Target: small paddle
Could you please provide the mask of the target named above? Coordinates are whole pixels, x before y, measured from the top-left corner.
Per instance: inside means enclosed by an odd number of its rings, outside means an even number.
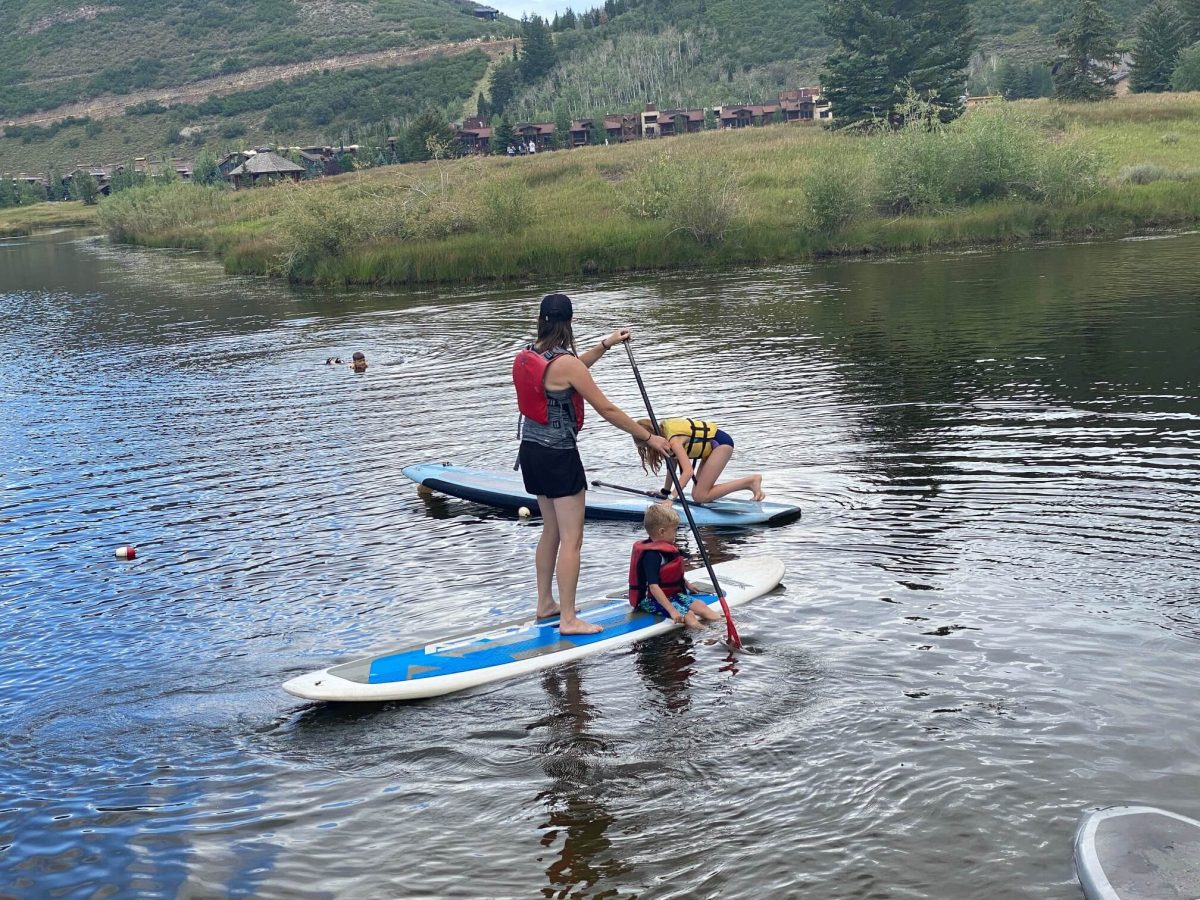
[[[720,587],[717,577],[702,541],[688,502],[674,466],[669,459],[666,466],[696,542],[698,548],[725,616],[727,625],[727,637],[734,647],[740,649],[742,645],[723,591]],[[649,417],[653,433],[662,435],[637,364],[628,341],[624,345]]]

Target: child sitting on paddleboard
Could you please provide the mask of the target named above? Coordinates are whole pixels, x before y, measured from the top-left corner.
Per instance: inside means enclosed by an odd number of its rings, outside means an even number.
[[[648,508],[644,517],[644,526],[649,537],[634,544],[631,557],[629,579],[629,599],[631,604],[641,611],[668,617],[689,627],[699,627],[701,619],[715,622],[721,615],[710,608],[704,600],[692,595],[700,593],[685,578],[682,554],[674,542],[680,522],[678,515],[669,503],[655,503]]]
[[[689,481],[694,479],[692,498],[699,503],[705,503],[736,491],[749,490],[756,502],[765,499],[761,474],[750,475],[719,484],[715,483],[731,458],[734,447],[733,439],[712,421],[690,418],[671,418],[659,422],[659,431],[668,441],[674,457],[680,468],[679,477],[680,485],[685,488]],[[663,459],[645,443],[634,438],[644,471],[659,473]],[[673,487],[669,471],[662,492],[666,497]],[[648,419],[639,419],[637,423],[652,432],[652,422]]]

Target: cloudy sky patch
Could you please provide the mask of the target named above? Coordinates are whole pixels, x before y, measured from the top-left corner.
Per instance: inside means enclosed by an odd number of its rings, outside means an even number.
[[[582,2],[559,2],[559,0],[479,0],[482,4],[491,6],[514,18],[520,19],[524,14],[533,15],[539,15],[545,18],[552,18],[556,12],[561,12],[570,6],[577,12],[603,4],[603,0],[582,0]]]

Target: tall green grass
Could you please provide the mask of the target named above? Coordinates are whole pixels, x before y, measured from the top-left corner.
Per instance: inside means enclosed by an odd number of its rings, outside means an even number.
[[[310,183],[241,191],[209,191],[186,185],[131,190],[102,201],[99,218],[115,239],[150,244],[201,247],[223,255],[230,271],[268,273],[316,283],[399,283],[469,281],[770,262],[834,253],[912,250],[1089,234],[1200,221],[1200,178],[1194,177],[1200,142],[1200,95],[1146,100],[1154,114],[1143,112],[1137,99],[1112,101],[1131,113],[1125,117],[1042,101],[984,106],[944,129],[911,128],[882,136],[853,136],[790,124],[516,158],[467,159],[371,170]]]
[[[78,226],[91,226],[96,223],[98,208],[94,206],[85,206],[82,202],[72,201],[68,202],[46,202],[0,209],[0,238],[5,238],[29,235],[39,230]]]

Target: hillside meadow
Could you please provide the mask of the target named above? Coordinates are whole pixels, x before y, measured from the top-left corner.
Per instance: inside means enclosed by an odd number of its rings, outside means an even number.
[[[149,246],[201,248],[219,254],[230,272],[280,275],[299,282],[382,284],[477,281],[790,261],[819,255],[920,250],[1100,234],[1195,223],[1200,217],[1200,94],[1136,95],[1090,106],[1033,101],[982,106],[940,132],[911,128],[892,134],[863,137],[786,124],[517,157],[453,159],[363,171],[319,181],[234,191],[177,184],[124,191],[100,203],[99,220],[114,239]]]

